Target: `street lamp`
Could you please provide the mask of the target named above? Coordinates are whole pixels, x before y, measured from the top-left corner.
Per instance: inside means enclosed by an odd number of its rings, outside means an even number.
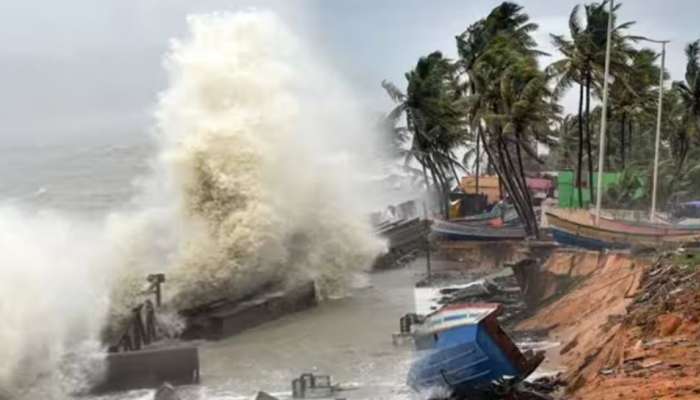
[[[658,43],[662,45],[660,74],[659,81],[659,92],[657,110],[657,118],[655,144],[655,151],[653,172],[652,197],[650,215],[650,221],[655,222],[658,170],[659,155],[660,135],[662,116],[663,86],[664,80],[665,58],[665,54],[666,44],[670,42],[669,40],[656,40],[645,38],[641,39],[653,43]]]
[[[608,18],[606,48],[605,65],[602,106],[600,134],[598,164],[597,188],[596,193],[595,225],[598,225],[600,220],[600,211],[602,199],[602,179],[604,164],[605,152],[607,113],[608,91],[608,86],[610,63],[611,39],[613,20],[614,4],[614,0],[611,0]]]
[[[605,152],[607,114],[608,86],[610,62],[611,38],[613,20],[614,0],[611,0],[608,18],[608,24],[606,50],[603,95],[598,164],[598,169],[596,199],[595,224],[599,226],[601,205],[602,199],[602,180]],[[641,39],[649,42],[662,44],[661,63],[659,83],[659,94],[657,110],[657,117],[654,164],[652,190],[652,201],[650,213],[650,222],[655,221],[659,150],[662,112],[663,89],[665,60],[665,50],[668,40],[657,40],[646,38]]]

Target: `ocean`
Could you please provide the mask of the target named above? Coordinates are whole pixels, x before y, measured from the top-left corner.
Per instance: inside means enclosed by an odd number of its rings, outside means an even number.
[[[65,399],[84,392],[103,368],[104,338],[143,296],[144,277],[149,273],[162,272],[168,277],[164,300],[170,308],[182,309],[223,297],[240,297],[252,294],[273,283],[315,280],[321,307],[226,341],[202,344],[202,386],[192,390],[193,399],[229,399],[252,395],[255,389],[285,390],[291,378],[309,370],[336,375],[341,381],[354,381],[371,390],[357,390],[359,398],[406,398],[402,382],[409,352],[390,347],[392,329],[401,313],[412,310],[411,271],[366,276],[372,261],[386,246],[372,231],[367,212],[397,196],[385,196],[382,174],[376,174],[378,151],[375,120],[364,115],[348,87],[275,15],[263,11],[195,15],[188,18],[189,34],[172,42],[164,63],[170,86],[158,95],[153,127],[144,127],[144,136],[136,140],[132,134],[99,142],[0,147],[0,291],[0,399]],[[150,398],[150,391],[113,395],[110,399]]]
[[[141,139],[136,139],[132,136],[118,144],[82,144],[49,145],[45,146],[29,145],[0,148],[0,204],[34,210],[51,209],[70,214],[86,216],[102,216],[112,210],[124,207],[133,199],[138,190],[135,180],[148,174],[149,160],[153,155],[155,146],[146,133]]]

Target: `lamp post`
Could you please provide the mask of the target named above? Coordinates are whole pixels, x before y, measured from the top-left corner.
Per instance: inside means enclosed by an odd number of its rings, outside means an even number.
[[[659,153],[660,137],[662,114],[663,88],[664,81],[665,55],[666,44],[670,42],[667,40],[656,40],[645,38],[642,39],[653,43],[659,43],[662,45],[660,74],[659,81],[659,92],[657,110],[657,119],[655,141],[655,149],[652,186],[652,197],[650,213],[650,221],[655,222],[658,172]]]
[[[612,24],[613,20],[614,0],[611,0],[608,21],[605,64],[605,72],[603,90],[603,97],[600,135],[596,197],[595,224],[598,225],[600,220],[600,213],[602,198],[602,180],[605,152],[607,113],[608,87],[610,60]],[[652,198],[650,214],[650,221],[655,222],[656,204],[656,198],[658,174],[658,168],[660,136],[662,113],[663,89],[665,61],[665,51],[668,40],[657,40],[646,38],[640,38],[643,40],[662,45],[660,74],[659,81],[659,92],[657,110],[657,118],[655,144],[655,150],[652,185]]]
[[[598,170],[596,194],[595,224],[598,225],[600,220],[600,211],[602,199],[602,181],[605,153],[607,113],[608,91],[608,86],[610,63],[611,40],[614,8],[614,0],[611,0],[608,18],[605,64],[601,120],[598,163]]]

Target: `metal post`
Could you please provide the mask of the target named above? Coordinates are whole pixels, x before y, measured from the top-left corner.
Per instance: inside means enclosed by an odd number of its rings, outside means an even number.
[[[425,201],[422,202],[423,206],[426,229],[427,231],[425,239],[426,243],[426,260],[427,278],[429,285],[431,282],[431,269],[430,246],[430,237],[429,239],[430,231],[430,223],[428,219],[428,213]]]
[[[663,87],[664,79],[665,57],[665,49],[667,41],[662,41],[661,65],[659,83],[659,91],[657,115],[657,121],[655,143],[655,150],[653,174],[652,197],[650,215],[650,221],[655,222],[656,205],[657,185],[658,171],[659,153],[660,135],[662,115]]]
[[[606,47],[605,68],[603,90],[602,110],[600,136],[599,147],[598,172],[597,180],[596,195],[595,224],[598,225],[600,220],[600,213],[602,198],[602,183],[605,155],[607,112],[608,90],[608,86],[610,63],[611,42],[614,6],[614,0],[610,0]]]
[[[155,295],[155,305],[159,308],[162,304],[162,290],[161,286],[165,281],[165,275],[162,273],[158,273],[156,274],[151,274],[147,276],[147,281],[151,283],[149,290],[149,292],[153,292]]]
[[[430,242],[429,238],[426,238],[426,258],[427,278],[428,284],[431,284],[432,277],[431,264],[431,257]]]

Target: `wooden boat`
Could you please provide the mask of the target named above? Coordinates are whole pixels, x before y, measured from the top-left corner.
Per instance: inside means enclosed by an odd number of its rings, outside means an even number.
[[[633,225],[622,221],[602,218],[599,225],[595,226],[595,217],[585,210],[571,210],[553,209],[546,212],[548,222],[555,240],[559,243],[598,250],[603,249],[621,249],[633,247],[643,247],[652,248],[679,245],[684,243],[700,241],[700,230],[679,229],[656,225],[651,226]]]
[[[415,328],[414,337],[418,357],[409,370],[408,385],[416,391],[433,390],[443,390],[454,395],[477,398],[486,394],[493,394],[497,389],[497,383],[511,378],[515,382],[525,379],[543,361],[543,355],[539,354],[528,360],[499,326],[497,317],[503,306],[493,303],[464,303],[447,306],[427,316],[424,321]]]
[[[512,206],[500,204],[496,204],[488,211],[480,214],[451,219],[451,222],[469,225],[492,225],[499,221],[506,224],[517,222],[519,217],[514,207]]]
[[[526,234],[524,228],[518,225],[499,228],[487,226],[472,226],[434,219],[431,228],[433,234],[439,239],[451,241],[491,241],[514,240],[521,240],[525,238]]]
[[[700,231],[700,224],[696,223],[692,223],[688,224],[670,222],[665,220],[662,220],[657,217],[658,222],[642,221],[635,221],[624,219],[623,220],[617,219],[601,214],[601,219],[610,222],[622,222],[629,225],[642,227],[673,230],[682,231],[691,231],[696,230]]]

